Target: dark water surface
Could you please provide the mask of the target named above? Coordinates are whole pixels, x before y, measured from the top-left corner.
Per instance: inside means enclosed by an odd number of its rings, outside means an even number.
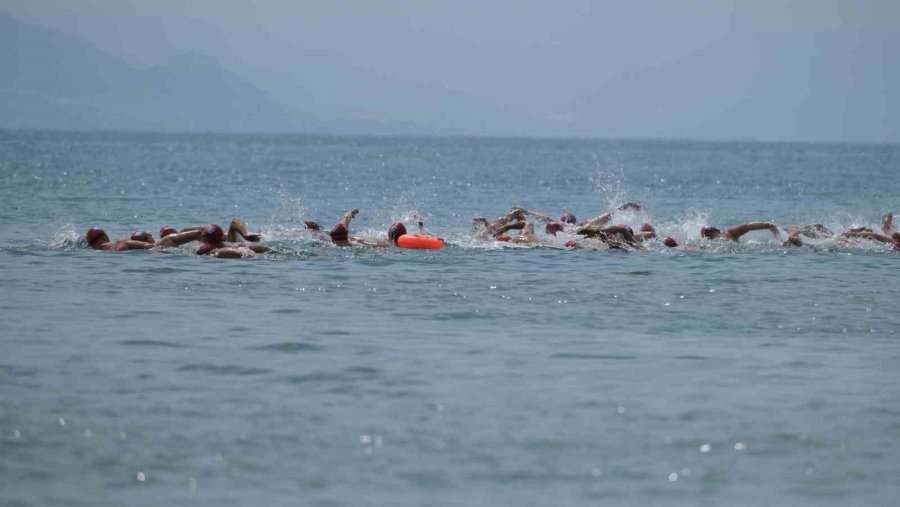
[[[900,256],[872,243],[847,247],[825,242],[790,250],[766,233],[753,233],[743,245],[710,246],[698,240],[698,226],[761,219],[783,224],[821,222],[834,229],[878,224],[885,210],[900,211],[900,147],[850,145],[35,133],[0,132],[0,505],[573,505],[577,504],[892,505],[900,495]],[[553,237],[544,248],[517,248],[477,239],[468,231],[472,215],[497,216],[517,204],[545,211],[590,217],[632,199],[645,209],[618,217],[634,226],[648,220],[698,251],[670,252],[654,243],[646,252],[568,251]],[[111,253],[89,251],[78,240],[87,228],[98,224],[118,238],[136,230],[223,221],[242,216],[277,252],[239,261],[199,258],[184,251]],[[451,244],[439,252],[340,249],[318,244],[301,228],[304,218],[330,224],[351,206],[362,210],[353,229],[376,239],[391,221],[419,215]]]

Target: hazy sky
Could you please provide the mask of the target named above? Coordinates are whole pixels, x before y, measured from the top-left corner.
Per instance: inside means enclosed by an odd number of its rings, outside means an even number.
[[[264,89],[284,103],[320,114],[371,116],[430,125],[440,132],[442,118],[454,116],[458,128],[472,134],[627,137],[741,138],[803,140],[900,141],[900,1],[595,2],[583,1],[362,1],[262,0],[251,2],[200,0],[0,0],[0,8],[27,22],[76,35],[139,66],[158,65],[180,52],[195,51],[216,56],[224,66]],[[459,117],[460,102],[484,105],[483,114]]]

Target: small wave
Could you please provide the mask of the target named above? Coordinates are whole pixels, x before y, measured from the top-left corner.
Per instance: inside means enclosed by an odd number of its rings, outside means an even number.
[[[565,352],[561,353],[550,354],[550,358],[561,359],[597,359],[620,360],[630,360],[637,359],[639,355],[625,354],[607,354],[585,353],[568,353]]]
[[[202,364],[190,364],[181,367],[177,370],[184,372],[199,372],[220,375],[233,375],[240,376],[259,375],[271,373],[272,370],[261,368],[256,368],[237,365],[224,365]]]
[[[253,347],[249,347],[252,350],[273,351],[285,353],[314,352],[318,352],[324,350],[324,346],[314,344],[305,342],[281,342],[283,343],[278,343]]]
[[[153,347],[176,348],[186,348],[186,346],[181,344],[171,342],[154,340],[124,340],[119,342],[123,345],[131,346],[144,347]]]

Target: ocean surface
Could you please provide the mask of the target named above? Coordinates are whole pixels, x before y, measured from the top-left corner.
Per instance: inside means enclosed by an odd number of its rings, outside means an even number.
[[[900,254],[871,241],[847,246],[826,240],[792,249],[768,232],[751,232],[739,245],[699,240],[699,227],[768,219],[781,225],[820,222],[837,231],[865,224],[877,229],[886,210],[900,211],[900,145],[398,138],[5,132],[0,140],[0,506],[559,505],[896,505],[900,490]],[[533,249],[480,239],[470,229],[473,216],[498,217],[516,204],[557,216],[566,210],[587,219],[629,201],[641,202],[642,210],[617,213],[615,221],[638,227],[646,220],[695,250],[671,251],[653,240],[646,251],[568,250],[562,236]],[[144,229],[228,221],[239,216],[275,251],[239,261],[197,257],[190,249],[106,253],[89,250],[81,238],[90,226],[104,227],[113,239]],[[361,210],[350,231],[378,240],[393,220],[423,218],[426,228],[448,240],[440,252],[331,247],[301,229],[306,218],[330,226],[350,207]]]

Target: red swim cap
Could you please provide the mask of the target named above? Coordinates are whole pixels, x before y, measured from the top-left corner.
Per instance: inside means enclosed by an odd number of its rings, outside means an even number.
[[[137,231],[132,234],[130,238],[132,240],[148,243],[154,243],[154,239],[151,233],[147,231]]]
[[[566,212],[561,215],[559,219],[561,222],[571,224],[576,224],[577,222],[576,216],[572,213]]]
[[[172,234],[176,234],[178,231],[174,228],[170,226],[164,226],[160,229],[159,234],[160,238],[163,238],[167,236]]]
[[[505,242],[509,242],[511,239],[511,237],[505,234],[501,234],[497,236],[496,235],[495,240],[498,241]]]
[[[340,223],[335,225],[333,229],[329,233],[330,238],[331,236],[332,241],[348,241],[348,230],[346,226]]]
[[[570,240],[566,242],[564,246],[570,248],[576,248],[577,246],[577,242],[574,240]]]
[[[643,232],[656,232],[653,226],[649,223],[643,223],[640,230]]]
[[[562,224],[555,222],[548,222],[545,227],[545,231],[549,234],[554,235],[558,232],[564,231]]]
[[[404,224],[399,222],[394,222],[389,228],[388,232],[388,236],[389,240],[395,244],[397,244],[398,240],[401,235],[407,234],[407,230]]]
[[[677,242],[674,238],[670,237],[666,237],[663,242],[664,242],[665,246],[672,248],[674,248],[678,246]]]
[[[213,249],[214,249],[213,246],[207,243],[201,243],[198,249],[195,253],[198,255],[206,255],[210,254]]]
[[[224,233],[222,229],[219,225],[215,224],[209,224],[203,228],[201,232],[201,239],[206,243],[221,243],[224,238]]]
[[[306,229],[311,230],[317,231],[321,229],[320,225],[315,222],[311,220],[306,220],[304,221],[305,227]]]
[[[87,231],[86,236],[87,241],[89,245],[93,245],[96,240],[105,235],[106,235],[105,231],[99,228],[93,227]]]

